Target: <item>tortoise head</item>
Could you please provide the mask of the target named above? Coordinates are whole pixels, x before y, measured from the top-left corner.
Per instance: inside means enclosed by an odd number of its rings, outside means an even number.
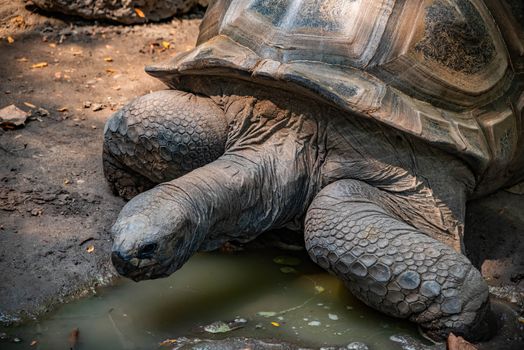
[[[111,260],[119,274],[137,281],[156,278],[167,277],[181,267],[198,248],[199,241],[192,238],[191,220],[181,204],[174,201],[163,191],[158,187],[132,198],[123,208],[111,230],[113,241]]]

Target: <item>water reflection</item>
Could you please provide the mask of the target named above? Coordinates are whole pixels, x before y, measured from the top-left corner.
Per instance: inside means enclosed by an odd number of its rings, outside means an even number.
[[[398,349],[397,345],[388,338],[393,334],[406,334],[419,338],[416,328],[413,324],[384,316],[370,309],[352,297],[339,281],[314,265],[306,255],[292,253],[302,261],[291,269],[281,269],[282,265],[274,264],[273,259],[283,252],[245,252],[233,254],[200,254],[194,257],[180,270],[169,278],[137,283],[123,279],[115,286],[99,290],[96,296],[77,301],[63,306],[39,322],[5,330],[12,336],[18,336],[23,339],[23,344],[0,343],[2,349],[26,349],[33,339],[38,341],[34,349],[68,349],[68,335],[75,326],[80,329],[78,349],[156,349],[162,340],[183,336],[220,339],[229,336],[242,336],[262,338],[275,338],[306,346],[338,345],[356,341],[366,343],[372,349]],[[239,317],[248,320],[244,327],[227,333],[219,334],[206,333],[202,327],[218,320],[229,321]]]

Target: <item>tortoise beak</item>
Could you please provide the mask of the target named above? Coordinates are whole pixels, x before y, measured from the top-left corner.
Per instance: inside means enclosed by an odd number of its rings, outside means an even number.
[[[123,276],[131,279],[137,282],[143,280],[160,278],[169,276],[169,273],[165,273],[167,269],[160,264],[157,260],[150,258],[140,258],[128,256],[118,251],[113,251],[111,257],[112,263],[119,274]]]

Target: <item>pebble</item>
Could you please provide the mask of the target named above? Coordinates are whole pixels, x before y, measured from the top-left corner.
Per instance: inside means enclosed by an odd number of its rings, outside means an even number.
[[[329,313],[328,316],[329,319],[331,320],[335,320],[335,321],[339,319],[338,315]]]
[[[92,105],[92,111],[99,111],[105,108],[104,107],[102,104],[100,104],[96,103]]]
[[[351,350],[369,350],[368,346],[363,343],[359,342],[352,342],[346,346],[346,349]]]
[[[307,324],[310,326],[320,326],[321,324],[321,322],[317,321],[311,321]]]

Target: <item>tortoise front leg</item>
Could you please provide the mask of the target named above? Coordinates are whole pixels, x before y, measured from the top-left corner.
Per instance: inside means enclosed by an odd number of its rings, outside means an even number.
[[[353,180],[341,180],[324,188],[315,198],[307,213],[305,225],[305,240],[309,254],[313,260],[342,279],[354,295],[371,307],[395,317],[406,318],[419,324],[424,332],[433,339],[441,340],[451,332],[470,337],[477,334],[489,307],[488,288],[479,271],[472,266],[468,259],[451,248],[401,221],[386,211],[381,203],[385,196],[381,191],[362,182]]]
[[[227,135],[227,124],[223,111],[209,98],[175,90],[166,90],[149,94],[135,99],[120,110],[107,122],[104,133],[104,148],[103,152],[104,172],[114,192],[124,198],[129,199],[159,183],[174,179],[215,160],[224,152]]]

